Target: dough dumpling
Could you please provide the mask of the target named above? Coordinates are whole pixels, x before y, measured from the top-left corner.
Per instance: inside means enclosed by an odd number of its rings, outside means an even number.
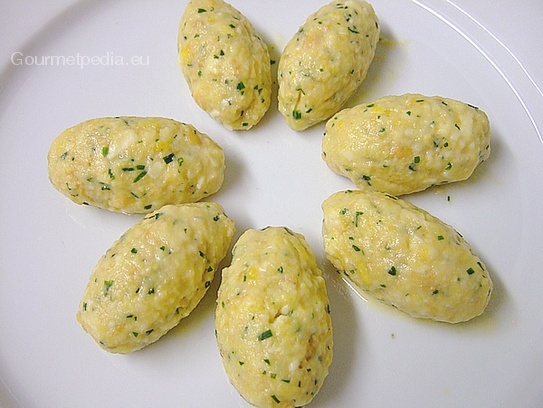
[[[420,191],[435,185],[464,180],[469,178],[478,165],[489,157],[491,132],[487,115],[477,107],[455,100],[436,96],[430,97],[418,94],[406,94],[398,96],[387,96],[368,104],[363,104],[341,111],[328,121],[322,144],[322,157],[331,170],[352,180],[358,188],[381,191],[394,195],[400,195]]]
[[[77,318],[81,325],[104,350],[114,353],[129,353],[142,348],[156,341],[174,327],[196,307],[210,286],[220,261],[226,256],[234,233],[234,221],[228,218],[219,204],[208,202],[165,206],[139,221],[116,241],[99,261],[90,277],[78,309]]]
[[[208,136],[196,130],[193,126],[170,119],[154,117],[106,117],[86,121],[64,131],[53,141],[48,154],[48,167],[50,181],[57,190],[77,204],[85,204],[117,212],[132,213],[148,213],[168,204],[195,202],[218,191],[224,181],[225,159],[223,149]]]
[[[256,32],[250,21],[236,9],[222,0],[190,0],[186,7],[180,23],[178,36],[179,64],[196,103],[214,119],[229,129],[238,130],[247,130],[257,124],[269,108],[271,100],[271,65],[269,52],[266,45]]]
[[[250,404],[260,407],[289,407],[302,406],[310,402],[322,386],[332,360],[332,330],[328,296],[321,270],[317,266],[314,254],[303,236],[283,227],[269,227],[263,230],[247,230],[234,245],[232,265],[222,271],[222,281],[219,289],[216,312],[216,337],[225,370],[233,386]]]
[[[364,0],[349,0],[340,2],[334,1],[324,6],[311,15],[307,19],[285,47],[279,62],[278,73],[279,90],[278,94],[279,108],[289,126],[294,130],[301,131],[329,118],[341,109],[358,88],[366,76],[370,65],[373,60],[379,37],[379,22],[372,6]]]
[[[336,193],[323,202],[324,217],[323,234],[326,255],[335,267],[359,289],[417,318],[425,318],[452,323],[467,321],[483,313],[489,301],[493,286],[485,265],[460,234],[451,227],[425,211],[403,200],[384,193],[346,190]]]

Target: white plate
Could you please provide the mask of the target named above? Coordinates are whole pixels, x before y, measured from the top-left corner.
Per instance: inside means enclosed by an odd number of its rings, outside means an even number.
[[[176,62],[177,25],[187,1],[166,0],[154,7],[149,1],[22,1],[3,1],[0,14],[1,62],[0,91],[0,406],[53,407],[141,406],[226,407],[247,406],[226,379],[215,344],[213,314],[218,277],[198,309],[157,343],[126,357],[103,352],[75,321],[75,312],[90,273],[101,254],[138,218],[75,205],[49,186],[45,157],[51,141],[64,129],[89,118],[120,115],[165,116],[191,123],[223,145],[227,159],[226,185],[212,199],[222,204],[237,223],[237,237],[246,229],[283,224],[307,236],[326,275],[331,303],[335,338],[334,361],[324,385],[311,406],[423,407],[534,407],[543,405],[543,269],[541,204],[543,200],[543,106],[541,58],[543,3],[534,0],[525,2],[456,0],[372,1],[381,21],[383,39],[367,79],[351,104],[405,92],[443,95],[478,105],[492,118],[492,156],[469,181],[430,190],[407,198],[456,227],[465,236],[491,270],[496,289],[485,315],[466,324],[452,325],[421,322],[355,295],[339,278],[324,258],[321,237],[321,202],[333,192],[351,187],[349,181],[330,172],[319,156],[323,125],[302,133],[290,131],[274,104],[260,126],[246,133],[227,132],[194,104]],[[326,2],[278,0],[272,1],[231,0],[251,20],[271,47],[276,61],[284,45],[307,16]],[[102,57],[97,65],[40,64],[43,56]],[[121,58],[127,65],[114,65]]]

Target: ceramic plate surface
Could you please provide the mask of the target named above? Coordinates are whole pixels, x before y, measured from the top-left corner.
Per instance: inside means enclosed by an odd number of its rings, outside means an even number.
[[[218,125],[194,103],[177,64],[177,27],[187,1],[54,1],[4,1],[0,7],[0,294],[0,406],[10,407],[243,407],[247,405],[229,383],[222,367],[214,336],[214,307],[219,275],[197,310],[156,343],[132,355],[113,355],[102,351],[78,324],[74,316],[91,271],[104,251],[140,218],[73,204],[52,188],[48,180],[46,154],[53,139],[66,128],[93,117],[124,115],[165,116],[192,124],[224,147],[227,162],[226,179],[221,191],[208,199],[219,202],[236,222],[236,238],[248,228],[284,225],[306,236],[325,275],[331,304],[334,333],[334,360],[324,385],[310,406],[319,407],[532,407],[543,406],[543,249],[543,181],[543,71],[540,66],[543,4],[535,0],[526,2],[449,0],[374,0],[373,4],[382,24],[381,41],[367,78],[348,106],[395,94],[412,92],[456,98],[486,110],[492,125],[492,155],[469,180],[405,197],[458,229],[488,266],[496,288],[485,314],[465,324],[449,325],[416,320],[359,295],[346,285],[326,260],[321,237],[322,201],[334,192],[353,187],[349,181],[331,172],[321,158],[322,123],[300,134],[288,128],[274,103],[260,124],[248,132],[232,132]],[[326,3],[321,1],[232,0],[232,4],[248,17],[270,47],[273,60],[278,61],[282,49],[308,15]]]

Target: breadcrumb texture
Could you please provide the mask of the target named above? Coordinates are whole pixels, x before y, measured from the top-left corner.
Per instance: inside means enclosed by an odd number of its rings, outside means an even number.
[[[174,327],[196,307],[208,289],[220,262],[227,254],[234,232],[234,221],[228,218],[219,204],[207,202],[166,206],[139,221],[116,241],[98,262],[90,277],[78,309],[77,318],[81,325],[104,350],[113,353],[129,353],[140,349],[156,341]]]
[[[195,202],[218,191],[224,181],[225,159],[223,149],[209,137],[195,129],[192,125],[165,118],[153,117],[106,117],[86,121],[64,131],[53,141],[48,154],[48,168],[50,181],[57,190],[77,204],[85,204],[117,212],[132,213],[149,213],[165,205]]]
[[[268,110],[271,102],[271,65],[269,52],[267,46],[247,18],[231,5],[221,0],[191,0],[187,4],[179,26],[178,41],[178,62],[196,103],[214,119],[229,129],[238,130],[248,130],[258,123]]]
[[[379,21],[372,6],[364,0],[348,0],[339,2],[335,1],[324,6],[308,17],[284,48],[278,67],[278,78],[279,90],[278,94],[279,108],[289,127],[299,132],[331,117],[341,108],[360,86],[367,74],[370,65],[373,60],[380,33]]]
[[[493,286],[487,268],[461,235],[450,226],[423,210],[404,200],[383,193],[346,190],[330,196],[323,204],[324,219],[323,228],[324,247],[327,257],[337,269],[359,289],[417,318],[425,318],[452,323],[467,321],[483,313],[489,301]]]
[[[217,343],[227,375],[238,392],[252,405],[260,407],[292,407],[304,405],[311,401],[322,385],[332,360],[332,330],[328,296],[321,270],[317,266],[314,254],[303,236],[283,227],[269,227],[263,230],[247,230],[234,246],[232,265],[223,270],[216,311],[216,327]]]
[[[489,120],[485,112],[474,106],[455,100],[438,96],[429,97],[419,94],[405,94],[397,96],[387,96],[370,103],[343,110],[328,121],[322,144],[322,158],[333,171],[352,180],[358,188],[381,191],[394,195],[408,194],[426,189],[432,186],[464,180],[470,177],[476,168],[489,157],[491,133]]]

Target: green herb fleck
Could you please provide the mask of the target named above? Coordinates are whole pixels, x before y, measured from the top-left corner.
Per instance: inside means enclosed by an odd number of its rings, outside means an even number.
[[[262,341],[269,338],[273,336],[271,329],[269,329],[265,331],[258,336],[258,340],[261,341]]]
[[[444,239],[443,235],[440,235],[436,238],[441,241],[441,240],[445,240]]]
[[[271,395],[271,397],[276,403],[280,403],[280,401],[275,395]]]
[[[105,157],[107,156],[109,151],[109,147],[108,146],[104,146],[102,149],[102,156]]]
[[[199,13],[203,13],[208,11],[207,10],[202,8],[198,8],[197,12]]]
[[[145,170],[141,172],[138,175],[133,181],[135,183],[141,180],[147,173]]]
[[[388,274],[389,274],[393,276],[395,276],[397,274],[397,270],[396,270],[395,266],[393,266],[389,269]]]
[[[107,295],[114,282],[113,280],[108,280],[104,281],[104,295]]]
[[[175,154],[173,153],[172,153],[168,155],[163,158],[164,162],[167,164],[171,163],[175,158]]]
[[[466,272],[469,274],[467,275],[473,275],[471,274],[475,273],[474,269],[470,267],[471,268],[468,268]]]
[[[355,227],[358,227],[358,217],[364,214],[363,212],[359,211],[357,211],[355,215]]]
[[[294,110],[293,113],[293,118],[296,120],[300,120],[302,117],[302,113],[298,110]]]

